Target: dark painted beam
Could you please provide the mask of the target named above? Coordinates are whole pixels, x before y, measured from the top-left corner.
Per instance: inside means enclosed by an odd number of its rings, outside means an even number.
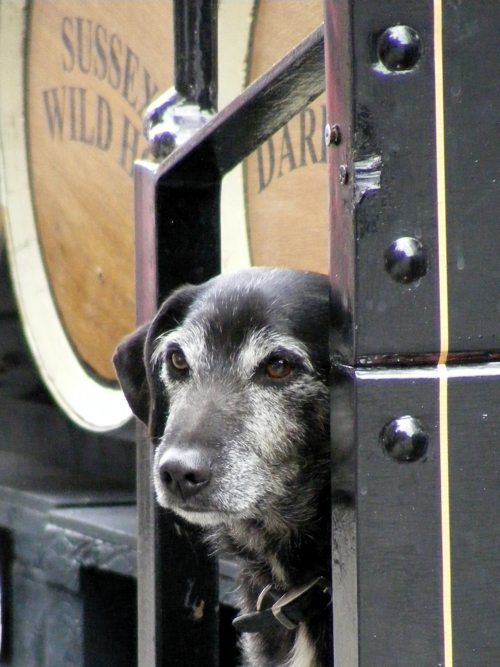
[[[170,173],[170,178],[183,178],[182,173],[194,169],[202,176],[208,167],[210,179],[222,176],[234,167],[324,91],[324,52],[323,27],[321,26],[253,83],[210,121],[190,140],[179,148],[160,165],[158,175],[160,182]]]
[[[184,98],[199,105],[203,110],[211,110],[216,108],[217,104],[217,0],[174,0],[174,71],[175,87],[178,93]]]
[[[218,573],[216,560],[209,555],[198,530],[180,522],[170,513],[156,504],[152,479],[154,449],[143,427],[139,425],[137,455],[139,532],[138,549],[139,667],[215,667],[219,664],[218,593]],[[157,166],[152,163],[135,164],[136,286],[136,320],[141,323],[151,318],[163,299],[174,288],[185,282],[200,282],[218,273],[220,264],[218,182],[212,178],[199,180],[196,171],[186,177],[181,187],[158,187]],[[188,101],[210,110],[216,106],[217,76],[216,51],[217,3],[213,0],[175,1],[174,6],[175,46],[175,80],[177,91]]]
[[[333,506],[334,634],[335,667],[410,667],[417,664],[472,667],[494,664],[500,652],[497,546],[500,532],[498,512],[500,422],[498,407],[500,380],[498,311],[500,307],[500,238],[498,219],[500,161],[496,139],[500,118],[499,94],[500,68],[494,36],[500,25],[500,6],[469,0],[460,3],[407,1],[402,3],[361,0],[325,0],[327,123],[336,127],[336,140],[328,148],[331,280],[349,314],[349,324],[332,351],[343,363],[332,389],[332,442],[334,458],[334,484],[347,480],[353,482],[354,507]]]

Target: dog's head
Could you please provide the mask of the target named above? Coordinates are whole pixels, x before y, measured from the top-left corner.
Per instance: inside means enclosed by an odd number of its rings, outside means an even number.
[[[181,288],[166,300],[152,322],[139,328],[119,345],[114,360],[119,380],[134,414],[149,427],[150,436],[157,445],[153,477],[159,503],[193,522],[206,525],[245,519],[289,526],[312,517],[314,499],[322,482],[329,479],[329,357],[328,342],[329,320],[329,284],[325,275],[282,269],[253,269],[215,278],[202,286]]]

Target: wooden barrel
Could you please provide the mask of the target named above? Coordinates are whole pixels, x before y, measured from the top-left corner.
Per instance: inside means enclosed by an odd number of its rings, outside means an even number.
[[[2,161],[2,193],[13,277],[27,337],[46,384],[69,415],[86,428],[108,431],[131,417],[114,375],[111,358],[116,342],[134,327],[132,188],[132,162],[144,155],[146,144],[142,137],[142,113],[153,97],[172,85],[172,5],[164,0],[151,1],[35,0],[29,3],[5,1],[0,4],[0,124]]]
[[[327,273],[327,226],[326,149],[323,137],[326,120],[326,102],[324,93],[259,148],[246,162],[246,183],[245,188],[251,262],[257,265],[280,265]],[[289,1],[270,0],[258,3],[252,32],[249,80],[254,79],[314,30],[322,21],[322,2],[314,0]]]
[[[172,2],[164,0],[32,0],[28,3],[0,1],[0,121],[2,200],[11,269],[27,338],[44,380],[59,404],[78,424],[93,430],[113,430],[131,417],[112,371],[111,356],[116,343],[134,327],[132,160],[147,157],[146,144],[142,136],[142,113],[149,102],[173,84]],[[318,100],[278,133],[227,178],[223,186],[223,269],[228,270],[250,264],[283,265],[326,271],[325,151],[322,147],[323,101]],[[321,23],[321,0],[221,0],[219,23],[220,107]]]
[[[226,176],[222,189],[222,270],[236,269],[243,265],[282,266],[327,272],[327,195],[326,152],[323,138],[326,110],[326,101],[324,93],[266,142],[239,167]],[[219,19],[220,30],[219,61],[226,70],[220,71],[220,103],[227,103],[244,87],[263,73],[322,23],[322,0],[261,0],[257,2],[227,0],[221,3]]]

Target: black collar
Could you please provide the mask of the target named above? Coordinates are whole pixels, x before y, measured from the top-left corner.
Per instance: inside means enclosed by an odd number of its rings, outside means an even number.
[[[302,622],[317,615],[326,609],[331,602],[332,596],[331,585],[329,581],[323,577],[318,577],[308,583],[293,588],[283,595],[274,590],[271,585],[266,586],[260,594],[256,606],[256,611],[238,616],[233,622],[233,626],[240,632],[259,632],[267,628],[278,627],[284,627],[289,630],[294,630]]]

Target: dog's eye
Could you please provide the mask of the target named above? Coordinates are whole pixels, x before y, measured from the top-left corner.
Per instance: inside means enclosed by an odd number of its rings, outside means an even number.
[[[270,378],[275,379],[282,379],[286,377],[291,373],[293,369],[292,364],[288,361],[280,357],[276,357],[270,359],[266,364],[264,368],[265,372]]]
[[[181,350],[175,350],[170,353],[169,358],[170,362],[177,370],[182,371],[186,371],[189,367],[185,357]]]

